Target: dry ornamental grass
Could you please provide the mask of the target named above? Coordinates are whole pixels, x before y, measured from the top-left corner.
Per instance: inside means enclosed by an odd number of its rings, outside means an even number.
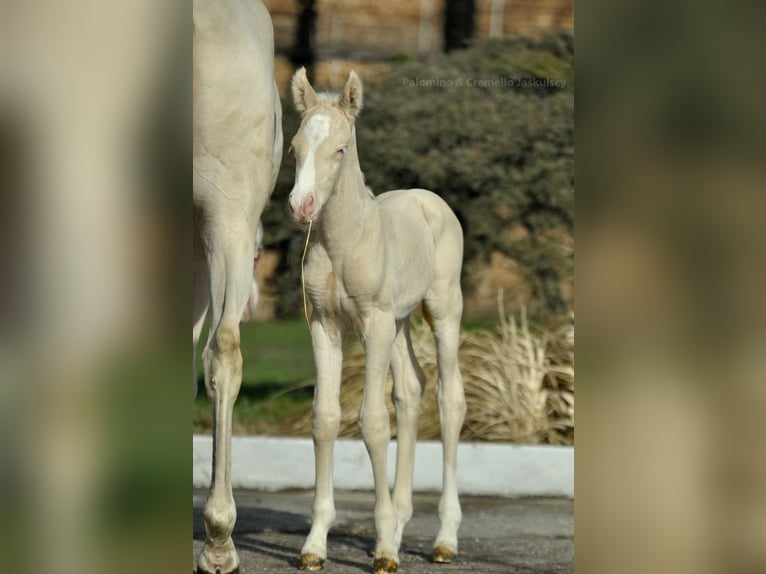
[[[500,322],[495,330],[466,331],[461,334],[459,357],[467,405],[467,411],[460,439],[471,441],[498,441],[525,443],[574,444],[574,318],[560,321],[547,329],[535,330],[530,327],[523,312],[518,319],[505,316],[501,309]],[[418,438],[422,440],[437,440],[441,437],[436,389],[437,371],[435,346],[429,327],[423,320],[412,326],[412,340],[414,349],[427,381],[421,408]],[[365,359],[361,346],[356,341],[344,354],[341,391],[342,416],[339,436],[349,438],[361,437],[357,421],[364,387]],[[303,436],[311,435],[311,405],[307,405],[279,426],[282,433]],[[392,380],[389,374],[387,390],[392,436],[396,436],[395,413],[391,398]]]

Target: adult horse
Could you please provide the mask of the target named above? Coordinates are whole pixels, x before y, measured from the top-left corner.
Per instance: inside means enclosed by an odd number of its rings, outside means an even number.
[[[210,311],[209,337],[202,353],[206,391],[212,407],[214,425],[212,482],[203,513],[207,537],[198,561],[198,573],[229,574],[239,570],[239,560],[231,536],[236,518],[236,510],[231,488],[230,468],[232,408],[241,386],[242,366],[239,324],[250,293],[257,227],[264,207],[273,190],[281,161],[282,139],[280,102],[274,79],[274,52],[273,29],[269,13],[259,0],[193,0],[194,39],[193,43],[194,111],[193,128],[194,274],[193,347],[194,355],[206,313]],[[196,372],[193,389],[196,395]]]

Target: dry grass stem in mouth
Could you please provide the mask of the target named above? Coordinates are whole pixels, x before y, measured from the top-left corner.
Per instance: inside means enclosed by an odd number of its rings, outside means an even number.
[[[528,323],[524,312],[517,318],[506,315],[500,305],[500,321],[495,330],[464,331],[461,336],[459,357],[467,404],[465,423],[461,435],[461,440],[561,444],[574,444],[574,319],[570,317],[545,328],[533,329]],[[435,347],[429,327],[423,320],[412,325],[412,340],[417,358],[426,376],[427,382],[421,408],[418,438],[422,440],[438,440],[441,436],[436,392],[437,370]],[[340,398],[342,410],[340,437],[361,438],[357,421],[364,388],[365,358],[362,347],[356,342],[345,350]],[[272,430],[277,432],[307,436],[311,434],[311,405],[307,405]],[[390,374],[387,383],[387,404],[391,419],[392,436],[396,436],[395,413],[391,398],[392,380]]]

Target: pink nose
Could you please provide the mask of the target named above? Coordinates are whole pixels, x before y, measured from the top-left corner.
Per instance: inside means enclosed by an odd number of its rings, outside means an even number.
[[[315,205],[315,197],[313,193],[307,195],[303,200],[297,211],[297,215],[300,220],[304,221],[308,221],[312,216]]]

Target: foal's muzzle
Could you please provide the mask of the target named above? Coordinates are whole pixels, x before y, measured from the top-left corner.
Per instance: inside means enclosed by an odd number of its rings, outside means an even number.
[[[314,220],[317,214],[315,213],[316,203],[315,195],[312,192],[305,195],[302,199],[299,204],[295,201],[292,192],[289,197],[288,203],[290,210],[293,216],[298,222],[307,223]]]

